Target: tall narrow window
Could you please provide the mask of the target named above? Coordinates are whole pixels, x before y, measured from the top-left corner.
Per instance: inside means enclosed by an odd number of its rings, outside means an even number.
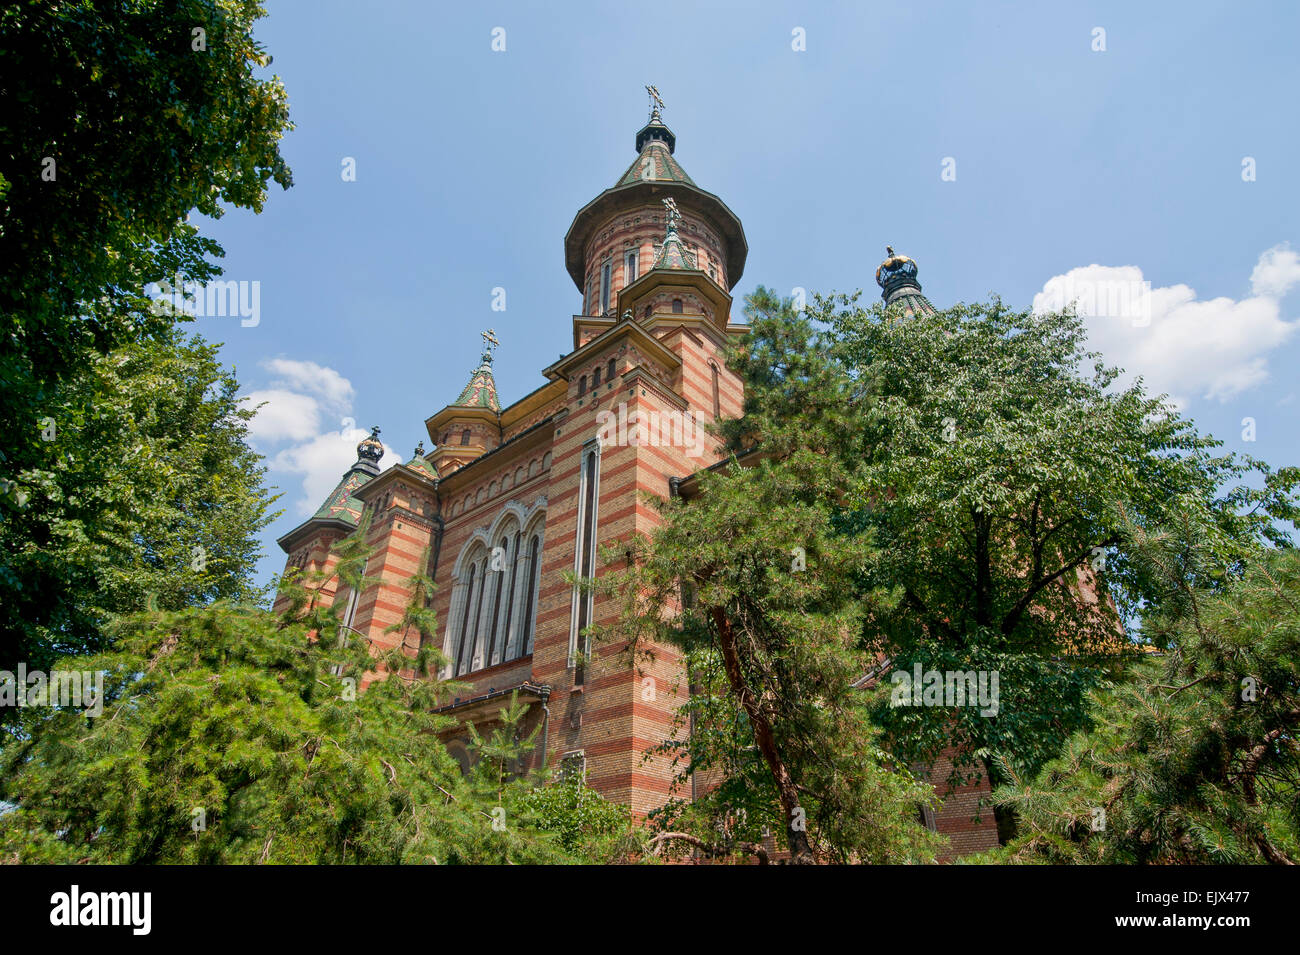
[[[608,363],[606,376],[608,381],[612,383],[616,375],[617,364],[615,358],[611,358]]]
[[[721,417],[720,410],[720,373],[718,365],[710,359],[709,364],[711,368],[712,378],[712,393],[713,415],[716,420]]]
[[[592,388],[598,388],[601,382],[601,376],[602,370],[598,365],[593,372]]]
[[[465,673],[471,651],[470,616],[474,601],[477,565],[471,565],[470,569],[460,630],[460,642],[457,649],[455,669],[455,676]]]
[[[468,643],[468,665],[470,670],[476,669],[474,653],[477,645],[480,632],[484,597],[488,589],[486,575],[488,563],[487,558],[485,557],[477,563],[479,586],[471,621],[470,631],[467,635]]]
[[[508,538],[502,537],[499,543],[500,553],[500,566],[490,568],[494,571],[495,583],[491,625],[487,635],[489,643],[485,665],[490,666],[497,662],[499,645],[498,636],[498,624],[501,614],[502,593],[509,594],[504,589]],[[503,656],[505,650],[501,647]]]
[[[602,315],[606,313],[610,307],[612,268],[612,264],[609,260],[602,265],[601,282],[601,300],[600,307]]]
[[[520,624],[524,628],[521,641],[521,655],[526,655],[532,652],[535,627],[535,605],[537,585],[539,573],[540,549],[541,543],[539,535],[533,535],[529,545],[529,575],[525,592],[524,614]]]
[[[674,299],[672,302],[672,314],[683,314],[683,303],[681,299]]]
[[[504,622],[502,639],[503,649],[502,653],[503,661],[510,659],[511,645],[510,647],[511,629],[515,601],[514,597],[517,584],[517,574],[520,544],[522,533],[517,530],[513,537],[512,545],[509,551],[509,578],[506,589],[507,608]],[[518,656],[518,647],[516,646],[516,656]]]
[[[578,533],[575,557],[575,572],[582,580],[593,577],[598,517],[599,445],[593,442],[584,450],[579,497]],[[591,624],[593,609],[594,593],[575,584],[573,599],[573,620],[570,638],[570,663],[575,666],[574,686],[584,685],[585,669],[578,657],[586,657],[590,649],[590,641],[583,632]]]
[[[631,250],[626,253],[624,263],[625,280],[624,283],[625,286],[632,284],[637,278],[638,258],[638,254],[637,250]]]
[[[468,428],[462,431],[460,442],[461,446],[465,446],[469,445],[471,437],[471,432]]]
[[[587,390],[587,375],[582,375],[579,381],[578,396],[580,397],[584,396]]]

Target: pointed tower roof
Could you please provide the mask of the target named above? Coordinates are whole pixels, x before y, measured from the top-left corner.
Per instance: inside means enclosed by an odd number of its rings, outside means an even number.
[[[356,461],[343,476],[339,483],[310,520],[338,520],[355,527],[359,520],[363,505],[353,498],[353,493],[379,473],[378,462],[385,452],[379,439],[380,429],[375,425],[369,435],[357,445],[358,456]]]
[[[423,440],[421,440],[415,448],[409,461],[405,463],[405,466],[418,472],[430,480],[436,481],[439,476],[435,467],[424,457],[425,451]]]
[[[734,287],[744,271],[748,248],[740,220],[717,196],[698,187],[674,157],[676,137],[661,118],[662,101],[656,92],[650,93],[654,101],[649,121],[635,136],[636,159],[612,186],[579,210],[565,238],[566,267],[578,290],[584,292],[587,246],[593,235],[613,216],[659,202],[662,198],[674,198],[690,215],[701,217],[715,229],[722,242],[728,288]]]
[[[876,280],[882,289],[881,296],[888,308],[898,308],[908,315],[925,314],[934,314],[936,310],[922,293],[921,285],[917,279],[918,269],[914,260],[907,256],[895,253],[892,247],[887,246],[887,258],[876,270]]]
[[[480,363],[453,406],[463,408],[483,408],[498,414],[501,410],[492,369],[492,349],[497,343],[492,330],[488,330],[484,335],[485,343]]]
[[[696,256],[686,248],[678,236],[677,227],[681,217],[675,202],[671,197],[663,200],[666,211],[666,234],[658,252],[653,268],[684,269],[694,270],[698,268]]]
[[[636,136],[637,158],[615,184],[615,188],[640,181],[651,182],[677,182],[696,185],[673,155],[675,147],[675,136],[661,120],[659,109],[655,108],[649,122]]]

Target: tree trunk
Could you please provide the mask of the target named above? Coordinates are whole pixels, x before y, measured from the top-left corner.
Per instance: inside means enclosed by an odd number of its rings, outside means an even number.
[[[713,606],[709,612],[717,630],[726,674],[733,693],[737,696],[750,721],[756,743],[771,772],[785,816],[787,838],[793,864],[814,864],[815,860],[808,840],[806,828],[806,815],[799,805],[797,787],[779,752],[771,726],[756,697],[746,683],[741,666],[734,629],[722,608]]]

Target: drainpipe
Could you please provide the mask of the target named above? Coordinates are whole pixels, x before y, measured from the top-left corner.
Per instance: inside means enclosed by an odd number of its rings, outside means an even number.
[[[547,767],[547,758],[548,754],[547,745],[550,712],[549,709],[549,689],[542,693],[541,702],[544,715],[541,736],[541,769]]]

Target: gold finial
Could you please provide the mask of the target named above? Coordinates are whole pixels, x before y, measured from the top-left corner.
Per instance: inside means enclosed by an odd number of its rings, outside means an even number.
[[[495,336],[493,329],[489,329],[481,333],[484,343],[483,359],[490,363],[491,361],[494,348],[499,345],[499,341]]]

